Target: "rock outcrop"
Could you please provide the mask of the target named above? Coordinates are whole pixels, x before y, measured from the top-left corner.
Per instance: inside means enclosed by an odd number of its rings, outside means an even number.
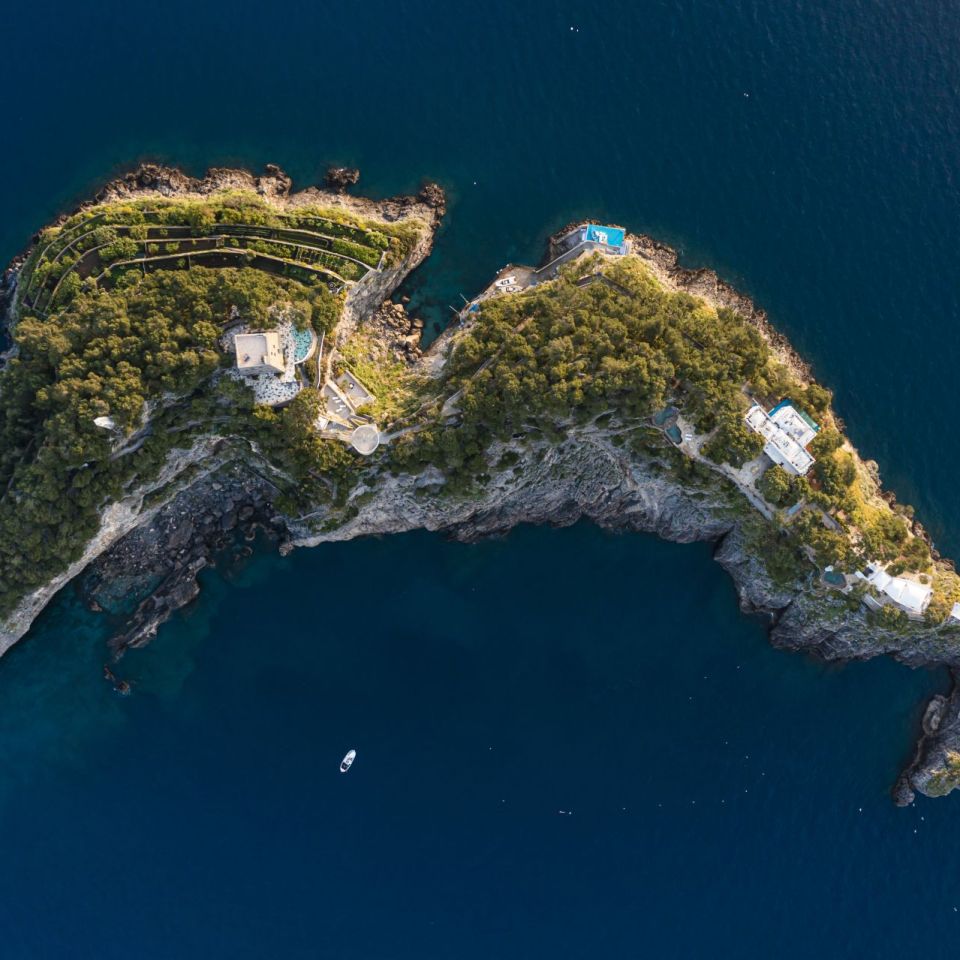
[[[350,187],[355,185],[359,182],[360,176],[360,172],[358,168],[340,167],[330,167],[325,174],[325,183],[329,189],[339,192],[344,192]]]

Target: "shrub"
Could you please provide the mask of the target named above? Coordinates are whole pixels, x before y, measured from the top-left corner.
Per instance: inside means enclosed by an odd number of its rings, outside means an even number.
[[[757,487],[762,496],[771,504],[782,507],[791,506],[799,500],[798,488],[794,478],[778,465],[774,465],[765,471],[758,482]]]

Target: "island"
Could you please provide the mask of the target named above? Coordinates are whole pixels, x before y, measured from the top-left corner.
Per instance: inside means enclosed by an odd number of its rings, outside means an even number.
[[[147,643],[172,612],[198,596],[197,574],[224,550],[247,551],[257,535],[276,538],[282,551],[338,540],[424,528],[466,541],[504,533],[519,523],[566,525],[586,517],[609,529],[651,532],[673,541],[715,541],[715,557],[735,581],[743,612],[766,617],[772,643],[835,661],[888,654],[911,666],[946,666],[955,672],[953,692],[928,703],[916,754],[893,789],[898,804],[960,787],[960,577],[935,548],[911,509],[882,488],[876,463],[859,456],[832,407],[832,396],[758,307],[708,270],[685,270],[674,250],[613,224],[577,221],[553,235],[541,266],[507,265],[425,349],[421,323],[390,297],[428,255],[445,211],[444,191],[429,183],[415,196],[373,201],[347,193],[359,172],[331,170],[326,188],[294,192],[289,177],[272,165],[261,175],[218,169],[198,179],[166,167],[145,164],[38,234],[5,273],[1,292],[8,342],[0,358],[0,654],[16,642],[59,589],[75,580],[90,608],[123,615],[104,675],[124,690],[112,667],[125,650]]]

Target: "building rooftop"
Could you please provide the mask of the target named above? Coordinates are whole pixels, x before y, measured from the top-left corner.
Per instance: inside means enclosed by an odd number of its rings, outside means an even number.
[[[819,427],[807,414],[795,407],[791,400],[783,400],[772,409],[769,414],[771,420],[778,425],[802,446],[806,447],[819,431]]]
[[[263,331],[259,332],[239,334],[234,337],[234,346],[238,371],[258,372],[263,368],[269,368],[280,374],[285,368],[280,336],[277,331]]]
[[[867,575],[858,574],[895,604],[909,613],[920,615],[925,611],[932,594],[932,587],[921,583],[901,577],[894,577],[889,574],[881,567],[870,566],[866,567]]]
[[[804,442],[808,442],[815,434],[792,406],[779,405],[772,411],[778,415],[776,420],[758,404],[754,404],[747,413],[745,420],[748,426],[763,437],[765,441],[764,452],[772,461],[795,475],[805,475],[816,459],[805,449],[805,444],[796,438],[805,436],[808,431],[811,436]],[[797,427],[797,421],[804,426],[802,430]]]

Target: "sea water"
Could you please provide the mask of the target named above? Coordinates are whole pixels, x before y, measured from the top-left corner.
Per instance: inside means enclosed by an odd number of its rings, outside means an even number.
[[[882,661],[836,668],[770,649],[762,625],[739,614],[732,587],[704,545],[680,546],[578,526],[564,531],[521,529],[504,540],[466,547],[425,534],[329,546],[283,558],[262,550],[240,574],[206,573],[202,598],[120,666],[135,692],[119,699],[101,677],[107,626],[66,590],[0,665],[0,934],[4,957],[280,957],[889,956],[948,947],[960,925],[955,798],[895,810],[887,791],[912,749],[923,700],[947,679]],[[200,173],[207,165],[279,163],[304,185],[331,163],[356,164],[373,195],[415,189],[422,176],[442,182],[451,201],[435,254],[406,286],[435,336],[461,295],[473,295],[504,262],[538,260],[548,234],[578,216],[622,224],[675,244],[689,264],[711,266],[761,303],[830,387],[853,440],[904,500],[914,503],[945,554],[960,554],[953,422],[957,327],[960,13],[918,0],[683,0],[523,3],[212,4],[171,1],[158,8],[115,3],[21,5],[6,10],[0,87],[7,93],[0,167],[0,260],[11,258],[46,221],[140,158],[161,159]],[[348,748],[359,752],[348,776],[336,769]]]

